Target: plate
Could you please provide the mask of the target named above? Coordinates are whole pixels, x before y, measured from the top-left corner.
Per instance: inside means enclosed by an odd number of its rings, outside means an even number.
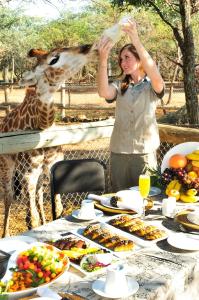
[[[169,167],[169,160],[172,155],[179,153],[185,155],[190,153],[195,150],[199,150],[199,142],[185,142],[187,143],[182,143],[175,146],[168,151],[165,155],[162,161],[161,168],[161,172],[163,173],[165,169]]]
[[[176,248],[183,249],[181,250],[198,251],[199,249],[199,235],[198,237],[194,235],[182,233],[175,233],[177,234],[170,235],[167,240],[168,243],[172,246]]]
[[[155,196],[161,194],[161,189],[156,187],[151,187],[150,190],[149,195],[150,197]],[[139,191],[139,187],[137,186],[133,186],[135,187],[131,187],[130,190],[132,190]]]
[[[97,209],[95,209],[95,211],[96,217],[94,218],[81,218],[78,216],[80,209],[78,209],[74,211],[73,210],[72,215],[73,217],[80,220],[94,220],[98,218],[103,216],[103,212]]]
[[[8,296],[9,300],[20,299],[20,298],[34,294],[37,290],[38,287],[29,287],[31,288],[26,288],[26,289],[14,292],[4,292],[4,296]],[[9,281],[12,275],[12,271],[9,269],[16,266],[16,261],[18,256],[21,251],[21,250],[14,252],[9,259],[7,267],[7,270],[4,276],[1,280],[3,282]],[[62,271],[57,277],[53,278],[50,282],[45,282],[39,286],[46,287],[57,281],[69,268],[69,264],[70,264],[68,257],[67,259],[67,263],[65,267],[64,267]],[[26,244],[26,247],[23,249],[26,250],[33,248],[31,247],[43,246],[41,245],[50,246],[47,244],[38,242],[34,242],[36,243]],[[60,252],[62,251],[58,249],[54,247],[54,249],[56,249],[56,252]]]
[[[108,294],[104,292],[105,280],[107,279],[103,278],[102,278],[93,282],[92,287],[93,291],[97,294],[103,297],[112,298],[114,299],[119,298],[129,297],[129,296],[134,294],[138,291],[139,287],[139,286],[138,282],[133,279],[134,278],[127,277],[127,280],[129,289],[127,293],[123,293],[121,290],[121,295],[118,291],[116,296],[116,294]]]
[[[195,230],[199,230],[199,225],[194,224],[187,219],[187,215],[192,211],[190,210],[185,210],[180,212],[175,216],[175,220],[180,223],[184,226]]]
[[[143,249],[145,246],[137,241],[132,235],[108,224],[108,223],[101,222],[99,223],[94,223],[94,224],[79,228],[75,230],[74,229],[74,233],[82,237],[83,236],[86,240],[94,242],[97,246],[107,250],[111,253],[113,253],[116,257],[123,258],[124,258],[130,255]],[[84,236],[84,230],[88,227],[92,227],[90,228],[97,229],[95,228],[101,229],[106,232],[110,233],[111,235],[118,236],[123,240],[123,239],[127,240],[132,241],[134,245],[132,249],[124,249],[120,251],[114,251],[114,249],[110,246],[112,245],[109,246],[102,242],[100,243],[99,239],[96,237],[92,237],[88,235]]]
[[[111,206],[107,206],[103,205],[98,201],[94,201],[94,206],[105,212],[113,214],[136,214],[138,213],[132,210],[126,210]],[[153,201],[150,199],[146,199],[147,201],[147,206],[146,204],[145,209],[146,211],[151,209],[153,206]],[[112,193],[110,194],[104,194],[103,196],[107,197],[111,197],[115,195],[116,194]]]
[[[161,237],[152,240],[148,240],[143,237],[140,236],[135,234],[135,232],[129,232],[127,228],[126,230],[125,227],[120,227],[116,225],[112,225],[111,222],[111,221],[121,217],[125,217],[126,215],[129,219],[129,217],[132,219],[137,219],[137,216],[131,216],[131,217],[127,214],[120,214],[122,215],[114,216],[110,217],[109,219],[105,221],[105,224],[107,224],[112,227],[115,228],[123,234],[124,233],[128,235],[128,237],[132,238],[134,241],[134,242],[143,247],[147,247],[160,241],[167,239],[169,234],[168,230],[162,226],[162,225],[155,221],[146,221],[148,222],[143,221],[146,226],[151,225],[156,227],[156,229],[163,230],[165,231],[165,235]]]
[[[9,253],[14,251],[18,251],[18,250],[22,249],[28,245],[26,244],[29,244],[37,241],[36,240],[36,239],[32,237],[26,236],[22,236],[16,236],[4,238],[0,240],[0,249],[4,251]]]

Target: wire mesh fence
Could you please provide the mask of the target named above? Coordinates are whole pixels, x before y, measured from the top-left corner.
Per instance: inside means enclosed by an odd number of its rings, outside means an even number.
[[[109,167],[109,146],[110,138],[104,138],[72,145],[65,145],[61,147],[63,151],[65,159],[72,159],[95,158],[103,161],[107,167],[105,172],[106,178],[106,189],[103,193],[107,193],[111,192],[110,178]],[[18,234],[25,231],[30,227],[30,223],[27,222],[27,212],[29,204],[28,200],[23,192],[23,188],[21,179],[23,178],[25,168],[27,169],[29,162],[23,159],[23,165],[16,171],[15,184],[15,194],[16,198],[11,207],[10,216],[10,235]],[[71,211],[79,207],[82,200],[86,197],[85,193],[78,194],[74,193],[75,194],[70,194],[62,195],[63,215],[67,215],[71,213]],[[52,216],[50,194],[49,176],[45,176],[40,177],[40,182],[43,186],[43,205],[45,214],[46,222],[52,221]],[[159,149],[157,154],[158,158],[158,164],[160,165],[165,153],[174,145],[166,142],[162,142]],[[3,229],[3,224],[4,208],[3,201],[1,198],[0,203],[0,219],[1,224],[0,228]]]

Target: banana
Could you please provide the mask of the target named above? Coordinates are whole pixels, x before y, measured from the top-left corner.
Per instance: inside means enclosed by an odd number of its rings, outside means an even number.
[[[170,190],[173,189],[177,190],[178,192],[180,190],[181,186],[180,182],[177,180],[172,180],[167,186],[165,193],[167,195],[169,195]]]
[[[198,167],[199,167],[199,161],[195,160],[191,160],[193,161],[191,162],[193,166]]]
[[[189,153],[191,154],[187,154],[186,157],[187,158],[190,160],[199,161],[199,154],[193,153]]]
[[[187,203],[193,203],[198,201],[198,197],[194,195],[190,196],[185,194],[181,194],[180,196],[180,200]]]
[[[193,150],[193,154],[199,154],[199,150],[195,150],[194,152]]]
[[[188,196],[196,196],[197,194],[197,190],[192,188],[192,189],[187,190],[186,193]]]
[[[181,188],[182,184],[177,180],[177,181],[174,188],[175,188],[175,190],[179,191]]]

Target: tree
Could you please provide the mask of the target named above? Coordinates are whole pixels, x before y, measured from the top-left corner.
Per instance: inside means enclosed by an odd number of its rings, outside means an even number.
[[[199,11],[199,0],[125,0],[127,1],[119,0],[110,0],[113,5],[121,7],[123,9],[128,10],[132,6],[144,6],[149,9],[152,8],[160,17],[172,30],[175,38],[181,51],[182,55],[183,70],[184,80],[184,86],[186,102],[186,107],[188,120],[189,124],[193,124],[194,125],[199,124],[199,109],[197,93],[196,87],[195,72],[195,48],[194,39],[191,20],[192,15]]]

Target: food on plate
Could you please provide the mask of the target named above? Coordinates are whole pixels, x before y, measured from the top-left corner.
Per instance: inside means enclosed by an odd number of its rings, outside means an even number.
[[[72,248],[83,248],[83,249],[87,248],[86,242],[83,240],[75,238],[69,237],[70,238],[60,239],[56,241],[46,241],[45,243],[51,244],[52,245],[57,248],[61,250],[68,250]]]
[[[7,292],[12,292],[21,291],[29,288],[36,287],[49,282],[56,278],[64,272],[68,267],[69,260],[67,256],[61,251],[50,245],[44,244],[32,246],[31,248],[19,253],[16,260],[16,265],[9,270],[12,271],[11,275],[11,279],[7,282],[0,282],[0,293]]]
[[[136,222],[136,223],[128,227],[127,231],[131,233],[132,233],[143,228],[145,226],[144,222],[140,221],[141,222]]]
[[[133,249],[135,245],[133,241],[129,240],[123,240],[119,241],[113,248],[113,251],[117,252],[124,251],[129,251]]]
[[[135,234],[142,237],[147,235],[149,233],[155,230],[157,227],[152,225],[148,225],[150,226],[146,226],[142,228],[139,230],[135,231]]]
[[[99,225],[88,225],[84,231],[83,234],[85,236],[89,236],[93,230],[100,228],[99,227]]]
[[[97,253],[103,253],[107,252],[107,250],[96,247],[91,246],[91,245],[80,238],[78,236],[71,234],[71,236],[55,241],[45,242],[48,243],[60,249],[62,249],[62,251],[70,260],[72,262],[79,264],[81,260],[85,255]]]
[[[99,254],[87,255],[81,260],[80,265],[82,269],[88,272],[93,272],[108,266],[114,261],[113,255],[110,253],[107,253],[103,254]]]
[[[120,216],[114,219],[110,220],[109,224],[110,222],[110,224],[116,226],[114,225],[118,226],[117,225],[119,226],[121,224],[130,220],[131,220],[133,219],[129,216],[125,215],[124,216]]]
[[[110,220],[109,223],[110,224],[122,230],[124,230],[128,232],[129,233],[134,234],[144,239],[150,240],[154,240],[166,236],[166,232],[163,230],[158,229],[157,226],[151,225],[149,225],[145,222],[138,218],[134,218],[131,216],[127,216],[127,224],[132,224],[129,226],[124,226],[124,223],[119,223],[119,226],[117,221],[121,220],[122,219],[124,220],[126,216],[124,215],[117,217]],[[130,218],[132,221],[132,223],[130,223]]]
[[[107,228],[100,227],[100,225],[98,225],[98,229],[96,232],[96,225],[90,225],[86,227],[83,232],[83,234],[84,236],[86,232],[86,236],[100,244],[109,249],[115,251],[128,251],[133,249],[134,247],[134,242],[131,241],[126,238],[122,237],[117,234],[116,234]],[[91,233],[94,232],[94,234]],[[96,234],[99,233],[99,235]]]
[[[163,237],[166,236],[166,232],[164,230],[156,229],[155,230],[150,232],[146,234],[145,238],[148,240],[155,240]]]
[[[177,153],[173,155],[172,155],[169,160],[169,166],[172,168],[184,168],[187,164],[187,160],[186,156],[178,153]]]

